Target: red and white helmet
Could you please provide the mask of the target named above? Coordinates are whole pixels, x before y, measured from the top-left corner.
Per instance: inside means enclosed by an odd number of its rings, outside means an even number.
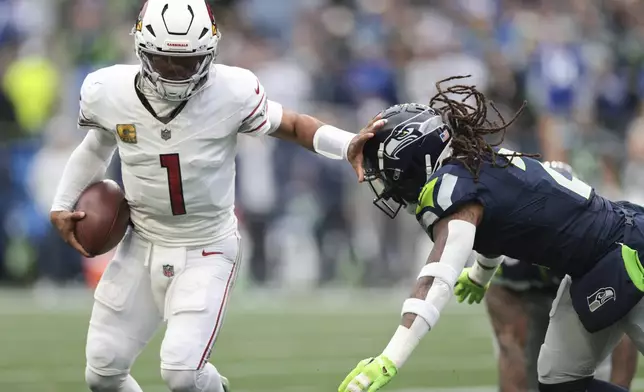
[[[141,62],[141,83],[146,83],[163,98],[172,101],[183,101],[198,93],[205,85],[208,78],[211,66],[217,55],[219,42],[221,35],[217,27],[213,13],[205,0],[148,0],[143,7],[133,31],[136,53]]]

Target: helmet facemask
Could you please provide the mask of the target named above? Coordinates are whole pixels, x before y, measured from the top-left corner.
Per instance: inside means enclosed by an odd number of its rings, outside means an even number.
[[[365,169],[365,181],[367,181],[375,197],[372,203],[393,220],[401,208],[405,207],[407,203],[396,195],[395,189],[385,175],[376,170]]]
[[[210,67],[215,58],[214,54],[214,50],[206,53],[202,53],[195,55],[180,55],[156,52],[149,52],[141,48],[137,51],[141,61],[142,67],[141,72],[144,79],[151,84],[151,87],[163,98],[170,101],[184,101],[200,91],[206,84],[210,71]]]
[[[382,142],[378,152],[379,164],[380,167],[373,167],[369,160],[365,160],[364,168],[365,172],[365,178],[375,196],[373,204],[391,218],[395,218],[401,209],[414,210],[417,202],[419,192],[429,176],[431,168],[424,163],[420,164],[411,156],[404,157],[409,161],[404,169],[398,169],[384,168],[384,146]],[[422,144],[424,137],[413,142],[413,144]],[[415,148],[411,145],[406,148]]]

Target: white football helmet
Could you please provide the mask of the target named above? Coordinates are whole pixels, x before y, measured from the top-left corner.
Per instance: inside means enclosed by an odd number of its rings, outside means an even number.
[[[219,41],[221,37],[212,12],[205,0],[148,0],[143,7],[133,31],[136,53],[141,62],[140,88],[145,83],[166,100],[175,101],[185,101],[205,87],[212,63],[217,55]]]

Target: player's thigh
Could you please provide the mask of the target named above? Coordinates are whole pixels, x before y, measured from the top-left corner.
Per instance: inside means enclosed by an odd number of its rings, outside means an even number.
[[[539,355],[538,364],[539,381],[545,384],[558,384],[593,376],[597,365],[606,358],[621,338],[624,331],[620,322],[612,326],[591,334],[584,328],[573,307],[570,292],[570,279],[567,275],[562,281],[550,313],[550,321],[546,336]]]
[[[201,368],[208,360],[211,350],[224,319],[227,303],[237,274],[239,255],[239,244],[237,236],[214,246],[222,248],[222,253],[203,257],[200,251],[192,256],[189,252],[185,270],[174,278],[166,296],[166,316],[168,323],[161,349],[161,368],[168,370],[195,370]]]
[[[117,374],[128,370],[142,349],[154,334],[163,319],[152,297],[149,276],[144,265],[148,243],[130,232],[126,236],[104,273],[95,292],[95,299],[88,332],[86,350],[87,363],[95,372],[105,375]]]

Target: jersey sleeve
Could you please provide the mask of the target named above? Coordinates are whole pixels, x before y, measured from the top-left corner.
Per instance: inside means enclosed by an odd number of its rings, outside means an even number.
[[[269,100],[263,86],[256,77],[254,80],[255,85],[248,90],[251,90],[249,97],[245,101],[242,111],[243,118],[239,129],[239,133],[255,136],[267,135],[275,131],[281,122],[283,110],[279,103]]]
[[[101,96],[104,90],[104,84],[97,73],[92,73],[86,77],[82,85],[80,93],[80,108],[78,118],[78,125],[79,129],[90,130],[88,129],[106,130],[105,126],[101,125],[98,114],[98,106],[101,101]]]
[[[431,236],[431,228],[436,221],[453,213],[466,203],[479,200],[477,185],[471,176],[467,174],[463,175],[457,171],[444,171],[440,170],[434,174],[421,190],[416,211],[416,217],[423,229]]]

